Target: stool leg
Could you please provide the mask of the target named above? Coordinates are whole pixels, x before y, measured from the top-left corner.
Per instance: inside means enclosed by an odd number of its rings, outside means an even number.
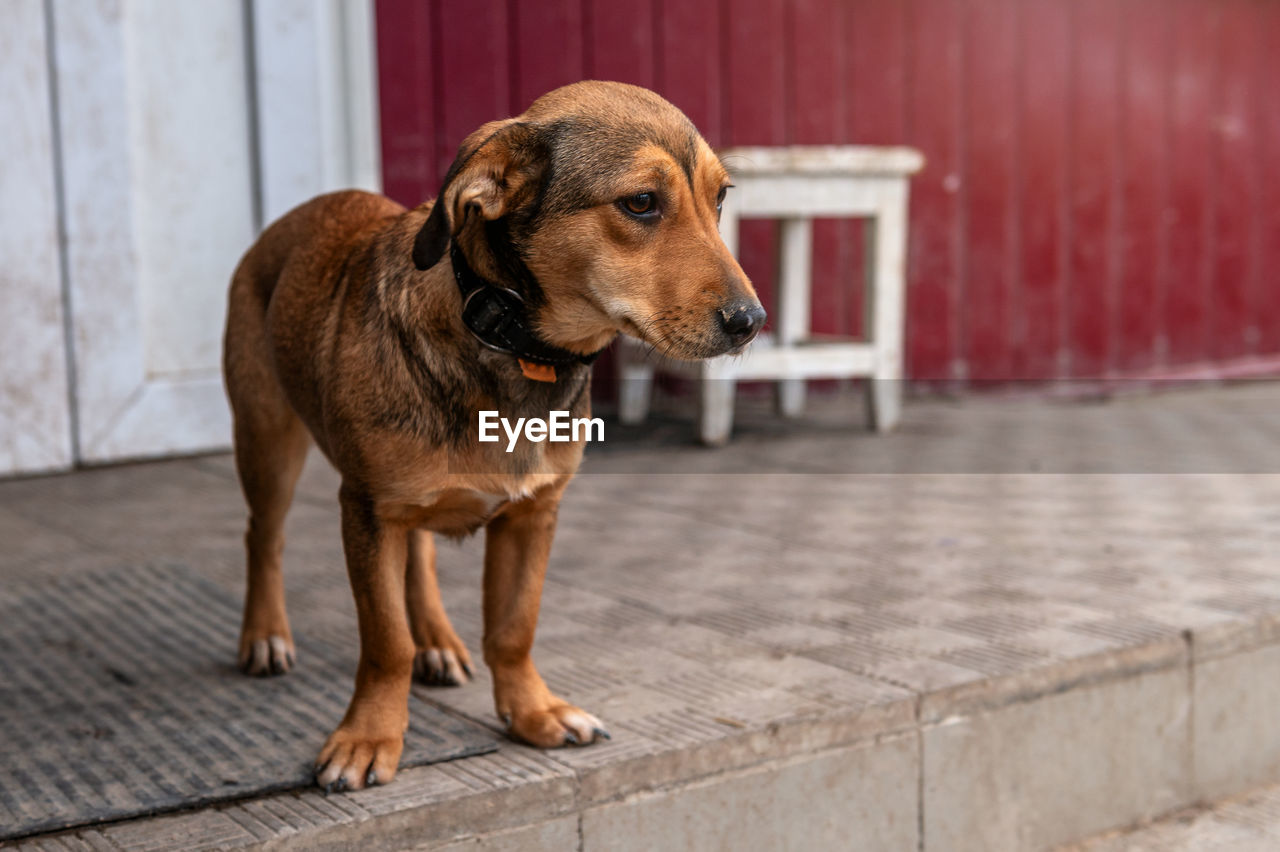
[[[778,282],[776,336],[779,347],[791,347],[805,340],[810,333],[812,242],[812,220],[803,218],[782,219],[780,226]],[[805,379],[781,379],[776,390],[776,407],[781,416],[798,417],[804,409],[806,389]]]
[[[804,379],[784,379],[779,381],[775,393],[775,406],[778,413],[786,418],[798,418],[803,412],[806,395],[806,384]]]
[[[618,372],[619,381],[618,390],[618,415],[621,423],[629,425],[639,424],[646,419],[650,406],[654,370],[653,365],[643,360],[643,353],[635,351],[635,345],[625,340],[618,350],[619,367]]]
[[[893,430],[901,419],[902,380],[895,380],[871,378],[867,382],[868,427],[876,432],[885,433]]]
[[[708,446],[721,446],[727,443],[732,431],[736,382],[733,377],[716,369],[716,365],[712,363],[707,365],[700,383],[699,434],[701,442]]]
[[[867,226],[868,267],[865,310],[866,336],[875,348],[875,366],[873,375],[867,383],[867,403],[870,429],[883,433],[892,430],[900,420],[903,385],[903,362],[905,294],[906,192],[905,181],[885,190],[878,214]]]

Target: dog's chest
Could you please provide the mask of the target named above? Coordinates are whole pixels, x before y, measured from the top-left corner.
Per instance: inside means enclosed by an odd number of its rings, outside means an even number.
[[[481,527],[509,501],[510,497],[463,488],[451,488],[439,492],[424,500],[417,513],[419,525],[436,532],[450,536],[469,535]]]
[[[466,536],[480,529],[509,504],[530,498],[538,489],[559,479],[553,476],[512,477],[506,476],[453,474],[443,488],[438,480],[433,487],[412,488],[402,481],[402,490],[391,499],[400,505],[406,517],[413,525],[452,537]]]

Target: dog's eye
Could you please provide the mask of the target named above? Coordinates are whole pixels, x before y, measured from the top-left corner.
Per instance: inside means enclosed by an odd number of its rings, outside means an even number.
[[[727,194],[727,190],[732,185],[726,185],[720,189],[716,199],[716,209],[718,213],[721,212],[723,204]]]
[[[648,191],[623,198],[619,202],[620,206],[628,213],[636,217],[647,218],[654,216],[658,211],[656,195]]]

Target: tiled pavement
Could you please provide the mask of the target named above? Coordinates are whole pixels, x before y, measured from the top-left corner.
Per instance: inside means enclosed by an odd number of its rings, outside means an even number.
[[[1280,847],[1280,786],[1272,786],[1215,803],[1210,807],[1193,807],[1132,830],[1115,832],[1064,848],[1058,852],[1273,852]]]
[[[405,771],[392,786],[345,796],[296,793],[26,842],[20,848],[343,848],[652,849],[1032,849],[1053,846],[1280,778],[1280,385],[1256,384],[1098,403],[1000,399],[915,402],[899,434],[877,438],[845,425],[857,412],[836,401],[787,431],[770,418],[744,412],[739,439],[719,452],[689,446],[690,426],[670,417],[643,433],[609,426],[617,441],[593,451],[563,506],[534,655],[552,688],[607,720],[615,739],[600,746],[544,753],[509,743],[494,755]],[[0,581],[156,561],[180,561],[239,594],[243,511],[229,456],[212,456],[0,483]],[[353,610],[340,557],[334,475],[317,456],[307,470],[291,518],[285,570],[295,631],[354,643]],[[479,541],[440,549],[440,577],[450,615],[474,652],[479,641]],[[414,690],[420,698],[493,725],[489,683],[484,673],[462,689]],[[228,624],[221,654],[233,654],[237,625]]]

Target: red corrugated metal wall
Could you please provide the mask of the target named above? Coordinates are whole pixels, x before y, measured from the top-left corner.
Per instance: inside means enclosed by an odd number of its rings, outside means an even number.
[[[648,0],[437,0],[377,0],[385,184],[388,194],[409,204],[433,196],[461,138],[487,120],[520,112],[537,94],[586,77],[622,80],[654,88],[685,110],[713,145],[850,143],[915,145],[929,162],[913,183],[909,275],[909,372],[919,379],[1094,377],[1154,373],[1196,364],[1280,360],[1280,6],[1272,0]],[[819,222],[815,239],[815,328],[848,333],[859,328],[861,243],[858,223]],[[743,264],[767,296],[774,249],[771,224],[756,222],[743,237]]]

